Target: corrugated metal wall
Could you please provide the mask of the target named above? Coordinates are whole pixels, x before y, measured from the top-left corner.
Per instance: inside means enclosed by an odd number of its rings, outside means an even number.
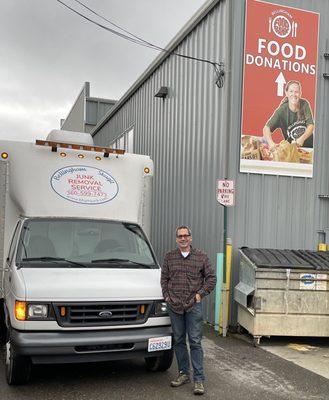
[[[85,123],[85,131],[89,133],[111,108],[114,106],[115,102],[114,100],[112,101],[103,99],[93,98],[86,98],[85,103],[86,110]]]
[[[227,177],[236,180],[236,206],[228,210],[228,237],[232,238],[234,251],[233,286],[238,280],[238,247],[249,246],[300,249],[314,249],[318,238],[317,231],[329,225],[328,214],[329,200],[319,200],[317,194],[329,193],[327,173],[327,149],[329,149],[328,114],[329,81],[321,77],[325,69],[329,72],[329,60],[325,61],[322,55],[328,50],[329,26],[326,22],[329,11],[329,1],[275,1],[281,4],[316,11],[321,13],[319,52],[314,179],[281,177],[239,173],[239,161],[245,2],[241,0],[219,2],[179,45],[175,52],[217,61],[224,61],[226,74],[224,87],[220,90],[214,83],[213,70],[209,65],[172,56],[166,59],[156,70],[96,134],[95,139],[96,144],[107,145],[130,126],[134,126],[135,152],[151,155],[155,163],[156,171],[154,184],[152,242],[161,261],[166,251],[174,246],[174,227],[182,223],[191,225],[195,246],[205,249],[215,266],[216,254],[222,251],[222,239],[223,211],[215,198],[215,183],[217,178]],[[206,303],[206,317],[209,322],[214,323],[214,295]],[[169,86],[169,96],[164,100],[153,97],[161,86]],[[235,320],[234,308],[231,319]]]
[[[69,113],[61,126],[61,130],[67,130],[71,131],[84,132],[85,112],[85,97],[89,95],[89,83],[85,82],[84,86],[82,88]]]

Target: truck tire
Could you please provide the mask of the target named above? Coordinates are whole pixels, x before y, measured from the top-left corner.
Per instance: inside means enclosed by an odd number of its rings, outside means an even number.
[[[29,381],[31,370],[31,361],[29,357],[20,355],[16,353],[14,346],[13,347],[10,335],[10,330],[7,336],[6,349],[5,361],[6,373],[6,380],[9,385],[19,385],[27,383]]]
[[[7,332],[6,326],[1,320],[0,325],[0,347],[4,346],[6,344],[6,340]]]
[[[4,346],[6,343],[7,333],[7,329],[5,320],[5,316],[3,300],[0,300],[0,346]]]
[[[163,371],[165,371],[171,367],[173,359],[173,351],[172,349],[164,352],[162,355],[153,357],[146,357],[145,360],[145,364],[147,369],[154,372]]]

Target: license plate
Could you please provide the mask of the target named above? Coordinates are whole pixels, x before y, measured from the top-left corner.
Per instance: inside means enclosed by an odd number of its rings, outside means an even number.
[[[166,336],[164,337],[150,338],[148,341],[148,352],[161,351],[171,349],[172,345],[172,337],[170,336]]]

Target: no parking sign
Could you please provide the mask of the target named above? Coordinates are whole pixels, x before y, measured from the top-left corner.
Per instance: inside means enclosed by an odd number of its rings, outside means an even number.
[[[219,203],[225,206],[234,206],[235,202],[235,194],[234,181],[232,180],[217,180],[216,196]]]

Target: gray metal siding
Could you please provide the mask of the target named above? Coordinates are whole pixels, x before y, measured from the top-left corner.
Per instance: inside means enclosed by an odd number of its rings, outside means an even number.
[[[61,130],[67,130],[71,131],[84,132],[85,112],[85,103],[86,91],[89,96],[89,83],[86,82],[78,96],[76,100],[64,122],[61,126]]]
[[[327,173],[328,125],[328,82],[322,78],[322,72],[329,71],[329,61],[324,61],[322,55],[328,49],[329,26],[326,22],[329,11],[329,1],[275,1],[281,4],[321,12],[319,51],[314,179],[239,173],[241,108],[245,1],[241,0],[226,0],[218,3],[208,14],[178,46],[176,51],[183,54],[225,62],[225,85],[221,90],[215,86],[212,68],[208,65],[169,56],[95,135],[95,143],[105,146],[130,126],[134,126],[134,140],[135,152],[150,155],[155,163],[155,171],[153,205],[153,223],[151,237],[160,260],[166,251],[174,246],[174,227],[182,223],[191,225],[195,246],[205,249],[214,265],[216,260],[216,254],[223,249],[222,238],[223,210],[215,200],[215,180],[225,176],[236,181],[236,207],[228,209],[228,237],[232,237],[234,253],[233,286],[238,278],[238,247],[244,246],[301,249],[314,249],[318,239],[317,231],[329,225],[328,214],[329,200],[318,200],[317,194],[329,193]],[[209,322],[214,323],[214,295],[206,303],[206,317]],[[160,86],[169,86],[169,96],[164,100],[153,97]],[[234,308],[231,319],[236,320]]]
[[[134,124],[134,152],[151,155],[156,167],[154,183],[152,241],[155,245],[158,256],[162,260],[165,252],[175,246],[174,231],[176,226],[183,223],[191,226],[196,246],[206,250],[214,264],[220,247],[221,233],[221,210],[215,199],[215,183],[218,173],[222,169],[221,162],[224,158],[223,143],[226,139],[219,131],[225,131],[223,124],[223,114],[226,108],[225,99],[228,88],[218,89],[214,83],[214,74],[211,66],[170,56],[140,89],[95,136],[95,143],[104,145]],[[179,53],[221,61],[225,56],[225,30],[223,4],[218,8],[213,10],[205,19],[177,49]],[[212,295],[206,306],[207,321],[214,321],[214,299]],[[153,97],[160,86],[169,86],[169,96],[164,100]]]
[[[112,108],[115,103],[115,101],[111,102],[100,99],[88,99],[87,97],[86,102],[86,121],[85,119],[86,124],[94,125],[98,124],[96,123],[101,120],[104,115],[108,112],[110,108]]]
[[[86,100],[86,121],[85,119],[86,124],[96,125],[98,120],[97,117],[98,103],[95,101],[91,101],[87,99]]]
[[[328,89],[329,81],[323,78],[324,64],[329,62],[324,60],[323,54],[328,48],[328,43],[329,32],[326,20],[329,13],[329,2],[325,1],[281,1],[275,3],[320,12],[320,30],[316,114],[314,179],[296,177],[270,176],[247,174],[240,174],[237,167],[231,164],[230,170],[235,172],[234,177],[237,181],[237,206],[234,210],[235,223],[233,228],[234,234],[234,244],[264,247],[314,249],[318,241],[317,231],[328,225],[328,203],[324,200],[319,200],[317,195],[321,193],[328,193],[328,180],[326,170],[326,163],[328,147],[328,115],[326,111],[328,107]],[[234,135],[232,147],[239,149],[239,135]],[[239,59],[242,50],[234,46],[235,57]],[[240,116],[233,130],[239,133],[240,123]],[[241,116],[241,103],[239,103],[237,114]],[[240,87],[236,91],[235,99],[239,98]],[[243,229],[238,229],[242,222]],[[232,103],[231,110],[235,108]],[[235,16],[238,11],[236,6]],[[242,71],[242,59],[240,65]],[[238,156],[236,161],[238,165]],[[234,153],[238,155],[238,151]]]
[[[239,157],[240,137],[243,57],[244,23],[244,1],[234,1],[234,24],[235,28],[232,39],[233,47],[232,62],[232,86],[234,94],[230,105],[231,133],[230,172],[230,177],[236,180],[237,195],[236,200],[236,207],[229,209],[229,231],[228,236],[232,237],[234,252],[234,265],[232,277],[233,287],[238,280],[238,266],[239,257],[237,250],[240,246],[261,247],[268,247],[282,249],[315,249],[319,238],[317,231],[323,229],[329,225],[328,213],[329,205],[329,200],[318,200],[318,193],[329,193],[327,167],[327,155],[329,147],[328,136],[328,94],[329,80],[324,80],[323,75],[325,65],[329,72],[329,61],[324,60],[323,53],[329,50],[328,38],[329,34],[329,28],[327,20],[329,13],[329,2],[320,0],[312,1],[305,0],[295,1],[272,1],[275,3],[317,12],[320,13],[318,72],[316,110],[315,155],[313,178],[270,176],[258,174],[239,174]],[[231,320],[236,321],[236,310],[234,306]]]

